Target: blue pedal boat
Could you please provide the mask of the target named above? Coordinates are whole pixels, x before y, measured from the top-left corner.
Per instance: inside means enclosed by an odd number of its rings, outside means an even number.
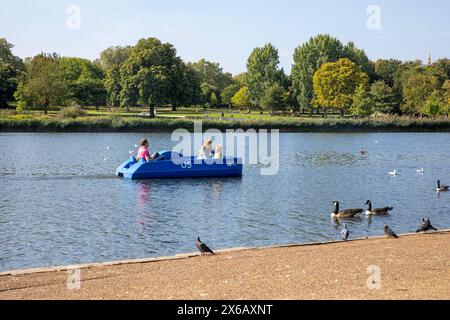
[[[216,160],[211,159],[203,160],[199,160],[195,157],[185,157],[179,154],[176,161],[172,161],[175,157],[173,152],[169,151],[159,152],[163,159],[161,160],[151,161],[139,160],[138,162],[134,156],[125,162],[116,169],[116,175],[122,177],[133,180],[146,179],[186,178],[222,177],[237,177],[242,176],[243,168],[242,159],[229,157]]]

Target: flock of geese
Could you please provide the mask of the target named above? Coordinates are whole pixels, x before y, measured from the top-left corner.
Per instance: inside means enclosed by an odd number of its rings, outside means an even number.
[[[338,201],[333,202],[334,209],[331,215],[332,218],[337,219],[342,219],[359,217],[363,212],[364,210],[359,208],[355,209],[350,209],[340,210],[340,205]],[[364,204],[368,206],[365,212],[366,216],[387,216],[394,208],[389,206],[381,208],[373,208],[371,200],[366,200],[368,201]],[[433,227],[429,218],[422,218],[422,224],[416,231],[416,233],[424,232],[426,233],[431,230],[437,231],[437,229]],[[202,256],[206,254],[215,254],[206,244],[201,241],[200,237],[198,237],[195,244]],[[398,236],[388,225],[384,225],[384,235],[388,238],[398,238]],[[341,231],[341,239],[345,241],[350,237],[350,231],[345,223],[343,223],[343,228]],[[450,191],[450,186],[442,185],[440,180],[438,179],[436,191],[439,192],[445,192]],[[423,173],[423,168],[419,170]]]
[[[331,213],[331,217],[335,219],[339,219],[352,218],[359,217],[364,210],[359,208],[355,209],[350,209],[340,210],[339,201],[333,202],[334,208],[333,212]],[[365,211],[366,216],[384,216],[389,215],[390,211],[394,209],[393,207],[373,208],[372,206],[372,202],[369,200],[364,204],[368,206],[366,213]],[[422,218],[422,224],[416,232],[426,232],[430,230],[434,230],[437,231],[437,229],[433,227],[429,218]],[[343,228],[341,231],[341,239],[345,241],[349,239],[350,232],[346,224],[343,222]],[[388,226],[384,224],[384,233],[386,237],[391,238],[398,238],[395,232]],[[445,185],[441,184],[441,180],[437,180],[436,192],[446,192],[450,190],[450,186]],[[396,175],[396,170],[395,171],[387,173],[391,175]],[[424,169],[420,169],[415,171],[422,174]]]

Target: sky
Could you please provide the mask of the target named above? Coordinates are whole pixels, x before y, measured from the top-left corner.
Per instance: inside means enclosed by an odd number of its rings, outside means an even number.
[[[0,0],[0,37],[4,37],[14,45],[13,53],[23,58],[43,52],[56,52],[62,55],[96,59],[102,50],[114,45],[133,45],[141,38],[156,37],[175,46],[179,55],[186,61],[197,61],[202,58],[220,63],[224,70],[236,74],[245,71],[247,59],[253,48],[270,42],[278,48],[280,56],[280,65],[289,73],[293,60],[292,56],[295,49],[311,37],[321,33],[329,33],[344,42],[353,41],[358,47],[365,50],[370,59],[391,58],[427,61],[429,49],[434,60],[450,56],[450,0],[370,0],[328,0],[167,0]],[[75,11],[70,10],[75,5]]]

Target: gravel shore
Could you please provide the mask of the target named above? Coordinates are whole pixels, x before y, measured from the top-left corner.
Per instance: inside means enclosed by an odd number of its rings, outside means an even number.
[[[391,299],[450,299],[450,231],[436,233],[413,235],[404,235],[397,239],[375,238],[345,242],[254,249],[230,250],[223,251],[214,256],[182,255],[169,259],[146,261],[123,262],[119,264],[98,264],[82,266],[79,273],[81,279],[80,289],[76,289],[78,283],[67,279],[78,273],[62,268],[4,273],[0,274],[0,299],[186,299],[190,300],[205,299]]]

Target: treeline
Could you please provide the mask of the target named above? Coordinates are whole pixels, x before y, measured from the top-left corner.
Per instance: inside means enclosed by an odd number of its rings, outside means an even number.
[[[175,48],[154,38],[142,39],[134,46],[107,48],[96,61],[44,53],[23,60],[11,54],[12,45],[4,39],[0,39],[0,106],[15,102],[19,111],[28,108],[39,108],[46,112],[50,107],[70,105],[89,106],[107,106],[127,109],[137,106],[146,106],[153,118],[156,106],[171,106],[175,111],[177,107],[197,105],[207,108],[228,107],[282,111],[312,112],[321,109],[326,117],[327,109],[339,110],[342,115],[350,113],[355,116],[369,116],[373,114],[448,115],[450,104],[450,59],[443,59],[425,65],[420,61],[380,60],[372,62],[363,51],[351,43],[345,44],[330,35],[318,35],[295,49],[292,71],[288,76],[280,66],[278,50],[270,44],[254,49],[248,58],[246,72],[235,76],[223,71],[218,63],[201,60],[195,63],[186,63],[178,56]]]

